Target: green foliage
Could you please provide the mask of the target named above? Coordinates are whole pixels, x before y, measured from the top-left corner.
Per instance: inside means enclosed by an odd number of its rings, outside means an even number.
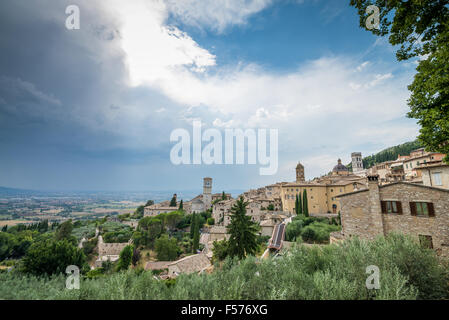
[[[49,275],[61,273],[64,273],[67,267],[71,265],[77,266],[81,269],[85,266],[86,262],[85,256],[82,250],[78,249],[73,243],[66,239],[61,240],[47,239],[46,240],[33,243],[23,259],[21,271],[35,275],[41,275],[45,274]]]
[[[273,204],[270,204],[267,206],[267,210],[272,211],[276,210],[275,209],[275,208]]]
[[[137,219],[141,219],[144,215],[144,209],[146,206],[150,206],[154,204],[154,201],[152,200],[148,200],[146,204],[138,207],[135,211],[133,215],[132,214],[132,218]]]
[[[222,200],[227,200],[227,197],[224,191],[222,193]]]
[[[216,241],[216,239],[213,243],[213,247],[212,249],[213,255],[212,260],[215,261],[221,261],[225,260],[228,256],[229,250],[229,242],[226,240]]]
[[[303,204],[302,198],[300,194],[297,194],[296,197],[295,206],[295,210],[297,215],[303,214],[303,207],[302,202]]]
[[[25,230],[12,232],[12,228],[6,232],[0,233],[0,261],[9,258],[20,258],[25,255],[28,249],[34,241],[39,235],[37,231]]]
[[[120,219],[122,221],[126,221],[130,220],[131,216],[131,214],[129,213],[125,213],[127,214],[118,215],[118,219]]]
[[[133,228],[127,225],[117,222],[111,221],[107,221],[100,226],[103,237],[105,243],[123,243],[128,242],[131,238],[133,234]]]
[[[98,238],[93,238],[89,240],[84,242],[83,245],[83,251],[86,256],[87,256],[91,255],[96,247],[98,242]]]
[[[133,233],[131,229],[125,229],[120,231],[114,232],[108,232],[104,234],[103,238],[105,243],[123,243],[128,242],[131,238]]]
[[[174,196],[173,196],[170,202],[170,205],[168,206],[172,207],[176,207],[177,205],[176,197]]]
[[[179,249],[177,245],[177,242],[175,238],[170,238],[165,234],[155,241],[155,250],[157,255],[157,259],[161,261],[171,261],[176,260],[177,256],[178,258],[178,253]]]
[[[184,210],[183,209],[183,202],[182,198],[178,209],[180,211]]]
[[[215,219],[211,217],[212,218],[208,218],[207,220],[207,224],[210,225],[210,226],[215,224]]]
[[[193,237],[192,252],[196,254],[199,247],[200,233],[199,216],[195,215],[194,219],[194,223],[192,224],[193,232]]]
[[[198,223],[197,214],[195,213],[193,213],[191,218],[190,231],[190,238],[193,239],[196,226],[195,224]]]
[[[136,248],[135,247],[133,251],[132,262],[133,266],[136,266],[138,263],[141,257],[141,255],[140,251]]]
[[[340,227],[335,225],[319,222],[314,222],[307,226],[301,231],[301,235],[302,239],[306,242],[321,243],[328,243],[329,241],[330,233],[335,231],[339,231]]]
[[[319,243],[328,243],[330,234],[332,232],[340,230],[340,226],[336,224],[327,218],[323,218],[307,217],[303,215],[299,215],[293,218],[292,222],[287,225],[285,235],[286,240],[294,242],[300,238],[306,242]]]
[[[416,75],[413,82],[408,88],[412,93],[408,103],[411,109],[407,116],[417,119],[421,127],[419,141],[430,151],[436,151],[446,154],[445,161],[449,163],[449,84],[449,67],[447,63],[449,56],[449,0],[429,1],[409,1],[391,0],[387,1],[377,0],[351,0],[350,4],[358,9],[361,27],[365,28],[366,15],[365,11],[368,5],[375,4],[380,10],[380,30],[372,29],[372,33],[382,36],[389,35],[389,41],[392,46],[400,46],[396,53],[396,57],[400,61],[409,59],[413,57],[420,57]]]
[[[254,255],[257,251],[258,247],[257,240],[257,234],[259,230],[259,226],[251,220],[250,216],[246,215],[246,208],[248,203],[244,201],[243,197],[242,197],[231,207],[231,221],[227,228],[228,233],[230,234],[229,243],[229,256],[233,257],[236,256],[241,259],[248,255]]]
[[[145,217],[139,221],[137,231],[133,233],[133,239],[135,244],[152,248],[156,239],[160,237],[164,230],[162,221],[156,217]]]
[[[407,142],[402,144],[385,149],[373,155],[362,158],[364,168],[371,168],[374,164],[381,163],[387,161],[392,161],[397,159],[398,155],[409,155],[411,151],[421,148],[423,145],[418,141],[416,140],[411,142]],[[352,168],[352,163],[347,165],[348,168]]]
[[[93,269],[86,273],[86,277],[89,279],[93,279],[102,276],[104,276],[105,272],[104,268],[100,267],[100,268]]]
[[[72,236],[71,235],[73,229],[73,225],[71,220],[69,220],[59,225],[59,226],[55,234],[55,239],[58,240],[68,239]]]
[[[123,249],[120,253],[119,259],[117,263],[116,270],[118,271],[127,270],[131,264],[132,263],[133,253],[133,246],[131,245],[127,245],[127,246],[123,248]]]
[[[434,251],[423,248],[411,238],[397,235],[390,235],[370,242],[354,238],[337,245],[331,245],[311,248],[301,245],[291,249],[289,255],[263,260],[249,257],[239,262],[234,259],[227,258],[222,267],[209,275],[203,274],[180,275],[174,282],[168,283],[154,279],[152,272],[137,272],[133,270],[89,279],[81,279],[80,290],[65,290],[65,276],[45,278],[39,278],[17,274],[0,273],[0,299],[41,299],[58,300],[62,299],[91,300],[146,300],[172,300],[308,300],[358,300],[445,299],[449,299],[449,268],[436,257]],[[370,291],[366,287],[366,266],[375,265],[380,268],[380,289]]]
[[[427,59],[420,61],[412,84],[408,88],[412,93],[408,103],[411,109],[407,116],[418,120],[418,122],[421,126],[419,139],[430,151],[437,151],[446,154],[445,161],[449,164],[449,63],[449,22],[446,22],[446,31],[438,36],[442,39],[438,43],[435,51]]]
[[[308,203],[307,191],[308,190],[304,189],[303,194],[303,199],[302,204],[303,214],[307,217],[309,216]]]
[[[88,223],[88,224],[77,227],[72,230],[71,235],[75,237],[76,238],[78,242],[83,238],[89,239],[90,238],[94,237],[96,232],[96,225],[93,223]]]

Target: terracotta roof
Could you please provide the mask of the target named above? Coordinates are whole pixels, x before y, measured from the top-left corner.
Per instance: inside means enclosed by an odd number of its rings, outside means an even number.
[[[167,266],[177,265],[181,272],[186,273],[188,273],[200,271],[209,266],[210,266],[210,262],[206,255],[204,254],[194,254],[196,255],[191,255],[171,263]]]

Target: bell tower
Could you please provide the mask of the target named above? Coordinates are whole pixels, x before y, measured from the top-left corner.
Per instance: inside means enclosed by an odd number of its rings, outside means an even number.
[[[298,164],[296,167],[296,183],[303,182],[305,181],[304,168],[304,167],[299,161]]]
[[[356,173],[362,171],[363,171],[363,165],[362,156],[361,152],[353,152],[352,154],[351,152],[352,164],[352,169],[354,173]]]
[[[204,209],[206,210],[210,208],[212,204],[212,178],[208,177],[205,177],[203,180],[203,202],[205,207]]]

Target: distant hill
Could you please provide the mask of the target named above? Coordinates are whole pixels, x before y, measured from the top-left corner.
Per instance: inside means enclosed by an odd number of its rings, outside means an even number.
[[[364,168],[368,168],[372,167],[376,163],[380,163],[382,162],[396,160],[399,155],[409,155],[411,151],[423,147],[418,140],[414,140],[416,141],[407,142],[396,146],[390,147],[370,156],[365,157],[362,159]],[[352,162],[347,167],[352,171]]]

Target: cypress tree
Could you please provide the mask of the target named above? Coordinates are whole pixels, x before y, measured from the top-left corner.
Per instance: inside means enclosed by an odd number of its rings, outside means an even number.
[[[183,200],[181,200],[180,203],[179,207],[179,211],[182,211],[183,209]]]
[[[194,235],[195,226],[196,222],[196,213],[193,213],[193,215],[191,217],[190,234],[190,238],[193,239]]]
[[[299,205],[298,194],[296,194],[295,205],[295,211],[298,216],[299,213]]]
[[[196,253],[199,247],[199,242],[200,236],[199,227],[198,216],[196,216],[195,219],[194,230],[193,237],[193,241],[192,252],[195,253]]]
[[[252,218],[246,214],[246,208],[248,203],[244,201],[243,197],[241,197],[231,209],[231,222],[228,226],[227,229],[230,236],[228,243],[228,254],[232,257],[236,256],[241,259],[248,255],[254,255],[257,251],[258,247],[257,238],[257,233],[259,229],[258,225],[250,219]]]
[[[303,196],[303,212],[306,217],[308,217],[309,216],[308,205],[307,191],[308,190],[304,189]]]
[[[227,200],[227,198],[225,193],[223,190],[222,196],[222,200]]]
[[[298,208],[299,208],[297,213],[298,215],[303,214],[303,209],[302,200],[299,192],[298,197]]]
[[[176,198],[177,197],[173,196],[170,202],[170,205],[168,206],[172,207],[176,207],[177,203],[176,202]]]

